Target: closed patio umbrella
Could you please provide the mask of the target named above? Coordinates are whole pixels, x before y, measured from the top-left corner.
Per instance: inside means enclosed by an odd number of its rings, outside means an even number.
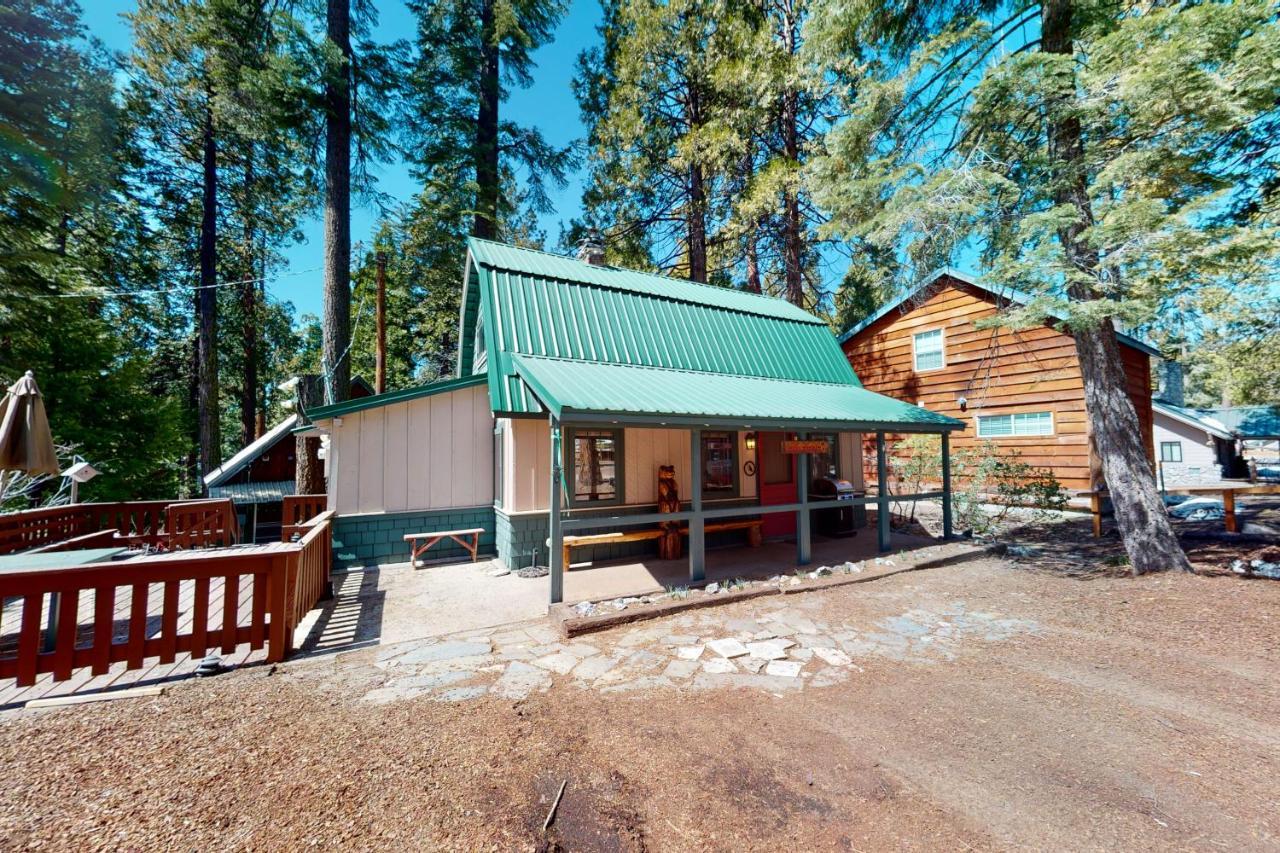
[[[41,395],[32,372],[28,372],[10,387],[0,405],[0,471],[18,471],[36,475],[40,474],[59,475],[59,467],[54,444]]]

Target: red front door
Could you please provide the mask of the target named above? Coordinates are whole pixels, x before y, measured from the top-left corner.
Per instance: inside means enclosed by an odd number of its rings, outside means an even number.
[[[757,438],[757,461],[760,501],[762,506],[795,503],[798,498],[796,479],[796,456],[782,453],[782,441],[792,436],[785,432],[759,432]],[[779,537],[795,534],[796,518],[794,511],[763,516],[762,532],[765,537]]]

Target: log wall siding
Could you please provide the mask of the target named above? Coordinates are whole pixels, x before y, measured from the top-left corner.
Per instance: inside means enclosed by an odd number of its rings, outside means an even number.
[[[493,422],[485,386],[475,386],[457,391],[396,403],[342,416],[333,423],[329,445],[329,508],[343,514],[431,510],[489,505],[493,500]]]
[[[1016,331],[1003,328],[975,328],[975,321],[996,315],[998,308],[992,296],[951,279],[944,279],[931,295],[916,304],[907,303],[842,344],[852,366],[866,389],[920,405],[966,422],[966,430],[952,435],[953,451],[978,445],[977,420],[978,416],[1051,411],[1054,425],[1053,435],[994,438],[997,447],[1016,449],[1025,463],[1050,468],[1067,489],[1090,489],[1090,451],[1082,378],[1072,336],[1046,326]],[[1145,353],[1121,344],[1130,397],[1134,403],[1149,454],[1153,458],[1150,359]],[[943,330],[944,367],[917,373],[913,368],[913,335],[935,329]],[[866,476],[874,477],[874,436],[863,452]],[[963,396],[968,402],[963,412],[957,400]]]

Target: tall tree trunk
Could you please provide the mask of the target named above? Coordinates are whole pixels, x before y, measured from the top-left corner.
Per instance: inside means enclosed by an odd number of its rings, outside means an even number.
[[[256,251],[254,220],[254,189],[255,171],[253,163],[254,149],[250,142],[245,169],[245,183],[246,189],[244,225],[244,236],[245,280],[241,285],[241,294],[243,368],[240,397],[241,423],[241,446],[247,446],[255,439],[258,389],[258,376],[257,283],[253,281],[256,264]]]
[[[327,0],[327,37],[341,53],[341,67],[332,71],[325,88],[326,128],[324,239],[324,289],[322,362],[325,400],[329,404],[344,401],[349,395],[350,373],[350,221],[351,61],[349,0]]]
[[[747,291],[758,294],[762,292],[762,282],[759,262],[758,243],[758,233],[759,222],[753,218],[748,224],[744,240],[745,246],[746,279],[745,286]],[[749,140],[740,165],[740,177],[743,193],[748,193],[753,176],[755,151],[753,142]]]
[[[496,0],[483,0],[481,15],[481,31],[479,101],[474,151],[477,186],[476,210],[473,222],[472,235],[485,239],[495,239],[497,235],[498,211],[500,194],[499,155],[498,141],[500,84],[499,49],[496,37],[495,6]]]
[[[217,151],[212,109],[210,104],[206,109],[203,133],[202,221],[199,248],[200,289],[196,298],[196,368],[198,440],[201,477],[215,469],[220,461],[220,443],[217,356],[217,202],[218,184]],[[203,494],[203,481],[199,480],[198,487]]]
[[[797,126],[799,107],[799,94],[788,80],[781,101],[781,135],[788,168],[793,170],[784,187],[783,236],[783,259],[786,300],[802,308],[804,304],[804,292],[802,268],[803,252],[803,226],[796,182],[799,172],[799,131]],[[793,9],[784,4],[782,33],[784,49],[789,57],[794,57],[798,43],[797,24]]]
[[[1119,529],[1134,574],[1171,569],[1191,571],[1191,565],[1179,545],[1159,493],[1135,408],[1128,394],[1120,351],[1111,319],[1073,329],[1083,379],[1086,407]],[[1049,159],[1052,165],[1055,203],[1074,207],[1078,213],[1075,221],[1058,232],[1073,278],[1068,287],[1072,300],[1093,301],[1101,298],[1095,285],[1101,261],[1096,250],[1083,238],[1083,232],[1093,221],[1085,167],[1084,144],[1079,119],[1064,114],[1063,105],[1076,98],[1073,88],[1048,94],[1050,122],[1048,130]],[[1074,54],[1072,20],[1074,0],[1045,0],[1042,6],[1041,51],[1070,57]],[[1065,85],[1074,86],[1071,76]]]
[[[319,459],[320,437],[300,435],[295,438],[295,494],[321,494],[326,492],[323,462]],[[295,410],[299,416],[301,424],[310,423],[309,411],[321,405],[323,401],[323,394],[320,377],[312,375],[302,375],[299,380],[296,390]]]
[[[689,280],[704,283],[707,279],[707,232],[706,217],[707,207],[705,177],[701,163],[694,161],[689,168],[689,196],[686,217],[688,248]],[[702,117],[699,84],[695,81],[690,81],[688,95],[688,110],[690,130],[695,133],[702,123]]]

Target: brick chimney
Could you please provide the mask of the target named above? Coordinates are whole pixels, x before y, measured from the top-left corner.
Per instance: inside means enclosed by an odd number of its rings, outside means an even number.
[[[1165,360],[1160,363],[1157,397],[1167,403],[1177,406],[1185,406],[1183,365],[1175,360]]]
[[[605,255],[604,245],[602,236],[598,229],[592,228],[585,233],[580,242],[576,254],[577,260],[595,266],[603,266]]]

